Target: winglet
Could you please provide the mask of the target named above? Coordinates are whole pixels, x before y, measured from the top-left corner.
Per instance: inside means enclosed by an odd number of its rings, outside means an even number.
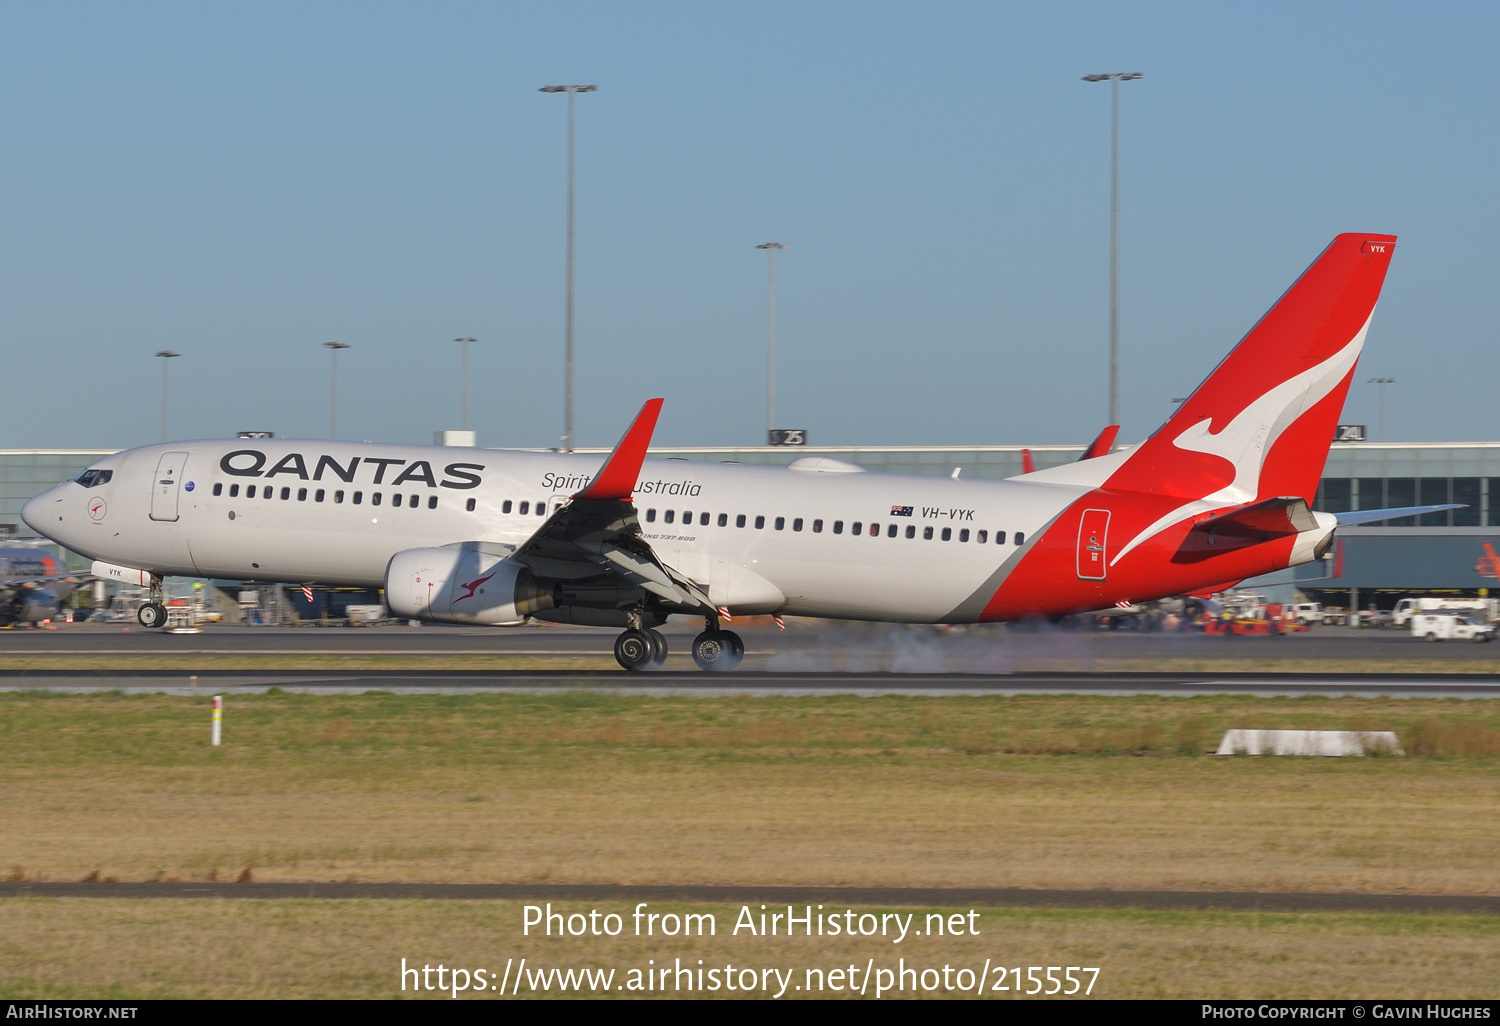
[[[1119,432],[1119,425],[1109,425],[1104,428],[1080,457],[1079,461],[1095,458],[1109,453]]]
[[[586,489],[574,497],[584,500],[625,501],[630,499],[644,460],[663,402],[660,397],[646,401],[642,409]]]

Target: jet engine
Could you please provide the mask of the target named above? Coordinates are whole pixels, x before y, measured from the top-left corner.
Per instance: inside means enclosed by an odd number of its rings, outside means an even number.
[[[40,623],[45,620],[56,619],[60,611],[60,603],[56,596],[44,588],[32,588],[23,591],[10,602],[4,620],[13,623]]]
[[[508,558],[510,547],[477,543],[466,543],[452,547],[409,549],[397,553],[388,564],[385,579],[386,599],[392,614],[403,617],[473,625],[499,625],[519,623],[538,612],[558,606],[557,583],[536,578],[529,569]]]

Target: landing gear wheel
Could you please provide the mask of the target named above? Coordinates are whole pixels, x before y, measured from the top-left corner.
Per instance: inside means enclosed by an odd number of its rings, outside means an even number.
[[[647,667],[653,669],[659,668],[663,665],[668,654],[668,645],[664,636],[658,630],[648,628],[645,632],[652,642],[653,653]]]
[[[632,629],[624,632],[617,637],[614,647],[614,653],[617,660],[623,668],[629,671],[636,671],[646,668],[653,656],[655,648],[649,635],[641,630]]]
[[[734,669],[741,661],[744,650],[743,643],[737,635],[728,631],[704,631],[695,638],[692,647],[692,656],[697,666],[703,671],[725,671]]]
[[[137,614],[137,618],[142,627],[149,629],[159,628],[165,623],[167,618],[165,608],[161,605],[154,603],[146,603],[139,607]]]

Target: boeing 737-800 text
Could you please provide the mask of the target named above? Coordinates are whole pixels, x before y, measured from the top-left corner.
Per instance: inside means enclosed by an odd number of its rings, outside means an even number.
[[[163,575],[384,587],[393,614],[435,621],[499,626],[535,619],[624,627],[614,650],[628,670],[659,665],[667,649],[657,626],[676,613],[704,618],[692,655],[703,669],[736,666],[744,644],[722,624],[737,614],[774,614],[930,623],[973,623],[1059,615],[1215,588],[1320,557],[1340,524],[1382,519],[1413,509],[1332,515],[1309,509],[1393,250],[1393,236],[1340,235],[1162,427],[1139,446],[1113,453],[1101,442],[1076,463],[994,482],[868,473],[839,461],[811,458],[780,468],[645,460],[662,400],[649,401],[603,465],[584,455],[306,441],[205,441],[151,446],[115,454],[27,503],[22,516],[35,530],[97,561],[94,573],[159,589]],[[165,618],[155,602],[140,612],[147,626]]]

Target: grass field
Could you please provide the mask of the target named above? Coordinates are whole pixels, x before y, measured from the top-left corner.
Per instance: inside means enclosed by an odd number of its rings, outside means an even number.
[[[544,696],[230,696],[222,748],[210,749],[208,697],[0,694],[0,874],[17,880],[168,879],[355,880],[797,884],[1500,893],[1500,702],[1444,700],[1091,697],[841,698],[631,698],[578,692]],[[613,948],[522,945],[511,902],[12,899],[0,902],[0,993],[24,996],[102,994],[389,994],[400,956],[482,965],[493,957],[565,955],[625,967],[654,953],[747,958],[743,944]],[[1101,964],[1104,995],[1495,995],[1496,921],[1468,916],[1010,911],[989,914],[995,933],[930,950],[948,961],[990,957],[1028,964]],[[1205,756],[1228,727],[1395,729],[1409,756],[1332,759]],[[845,950],[824,940],[754,954],[763,964],[800,965],[877,953],[864,941]]]
[[[965,967],[973,980],[987,961],[1008,966],[1087,966],[1100,968],[1092,997],[1334,998],[1361,995],[1395,999],[1495,997],[1494,967],[1500,923],[1495,917],[1350,914],[1161,913],[1136,911],[987,910],[975,919],[980,935],[906,940],[732,936],[739,906],[691,907],[716,916],[716,936],[690,939],[630,937],[629,908],[599,907],[625,914],[625,932],[619,939],[523,937],[520,903],[401,900],[319,901],[12,899],[0,903],[0,998],[201,997],[451,997],[451,993],[401,992],[400,964],[477,968],[500,978],[508,962],[527,958],[531,972],[588,967],[616,971],[609,992],[630,983],[629,972],[665,965],[781,969],[789,998],[806,996],[807,968],[825,970],[856,965],[861,977],[872,958],[877,969]],[[1015,999],[1015,978],[1007,976],[1004,993],[985,988],[984,999]],[[490,989],[460,995],[468,1000],[495,1000]],[[890,997],[913,997],[914,981]],[[592,905],[568,905],[557,910],[588,912]],[[705,996],[746,996],[721,989]],[[851,996],[825,988],[821,997]],[[526,984],[518,997],[538,996]],[[688,911],[688,907],[661,905],[660,910]],[[946,996],[941,989],[915,996]]]
[[[1500,893],[1499,703],[1447,700],[1029,697],[1003,698],[632,698],[575,693],[552,696],[231,696],[222,749],[208,747],[208,697],[0,695],[0,744],[4,751],[0,872],[17,879],[78,880],[92,873],[126,880],[239,876],[248,867],[256,879],[848,884],[1227,889],[1401,890]],[[1227,726],[1395,729],[1411,754],[1405,758],[1324,759],[1222,758],[1204,756]]]

